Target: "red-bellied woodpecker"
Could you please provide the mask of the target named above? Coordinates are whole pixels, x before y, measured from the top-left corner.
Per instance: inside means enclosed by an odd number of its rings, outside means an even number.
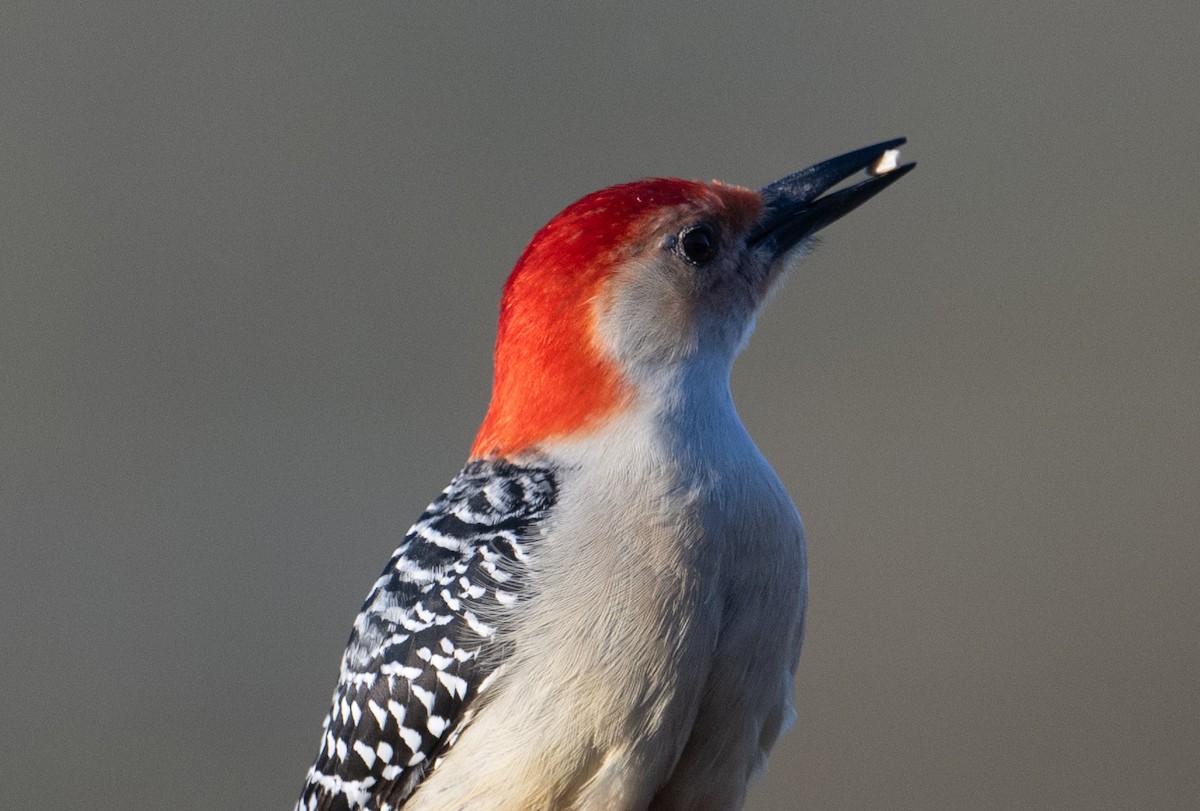
[[[740,808],[748,781],[794,714],[790,696],[802,638],[807,588],[805,540],[799,516],[784,487],[745,431],[732,404],[730,366],[749,336],[757,313],[814,232],[857,207],[914,166],[893,167],[898,139],[832,158],[758,190],[672,179],[649,179],[601,190],[569,206],[532,239],[505,286],[500,315],[492,401],[465,466],[407,534],[368,596],[349,639],[320,748],[297,808],[429,811],[624,811]],[[864,168],[877,176],[826,195],[840,181]]]

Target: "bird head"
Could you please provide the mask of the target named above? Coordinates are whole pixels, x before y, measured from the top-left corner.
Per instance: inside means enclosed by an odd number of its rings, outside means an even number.
[[[661,178],[640,180],[594,192],[567,207],[532,238],[506,283],[500,308],[492,401],[472,449],[472,457],[513,456],[553,440],[595,430],[665,382],[699,369],[727,380],[729,365],[748,339],[762,304],[801,256],[814,233],[863,203],[916,166],[910,163],[835,192],[824,193],[854,173],[871,167],[905,141],[899,138],[842,155],[787,176],[757,191],[723,184]]]

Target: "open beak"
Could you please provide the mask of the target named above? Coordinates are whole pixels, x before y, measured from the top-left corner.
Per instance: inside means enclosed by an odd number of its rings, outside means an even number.
[[[821,162],[776,181],[762,189],[763,209],[759,222],[746,238],[751,247],[763,246],[775,257],[781,256],[809,236],[853,210],[913,169],[917,164],[908,163],[841,190],[822,196],[826,191],[856,172],[871,169],[889,153],[907,141],[904,137],[853,151]]]

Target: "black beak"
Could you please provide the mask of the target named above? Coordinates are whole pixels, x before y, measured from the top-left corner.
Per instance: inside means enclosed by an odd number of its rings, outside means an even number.
[[[774,256],[781,256],[804,239],[853,210],[913,169],[916,163],[908,163],[883,174],[822,197],[824,192],[856,172],[869,168],[889,150],[895,149],[907,141],[904,137],[867,147],[821,162],[776,181],[762,189],[763,211],[759,222],[746,238],[750,246],[766,246]]]

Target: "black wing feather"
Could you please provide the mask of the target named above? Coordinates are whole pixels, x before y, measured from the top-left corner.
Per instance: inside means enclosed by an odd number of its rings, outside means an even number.
[[[540,520],[554,503],[556,482],[550,468],[522,466],[491,460],[469,462],[409,531],[365,601],[344,654],[340,677],[325,724],[321,747],[296,807],[297,811],[343,811],[399,808],[452,744],[471,717],[471,706],[504,658],[503,636],[496,627],[508,610],[527,595],[526,573],[540,536]]]

